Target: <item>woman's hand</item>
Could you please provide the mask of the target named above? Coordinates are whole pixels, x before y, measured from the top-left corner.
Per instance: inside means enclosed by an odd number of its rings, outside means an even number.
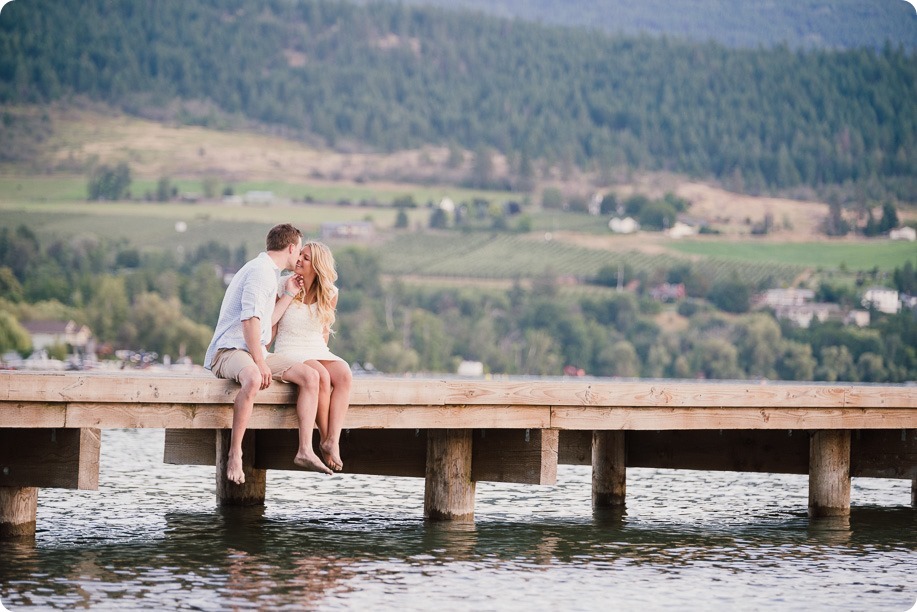
[[[286,293],[298,294],[303,286],[303,280],[302,276],[297,274],[293,274],[288,277],[284,286]]]

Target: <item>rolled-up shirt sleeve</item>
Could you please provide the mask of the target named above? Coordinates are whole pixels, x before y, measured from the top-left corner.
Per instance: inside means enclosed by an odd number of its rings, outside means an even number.
[[[264,313],[266,299],[264,291],[260,287],[254,286],[247,286],[242,289],[241,302],[242,307],[240,315],[240,321],[244,321],[256,317],[260,318]]]

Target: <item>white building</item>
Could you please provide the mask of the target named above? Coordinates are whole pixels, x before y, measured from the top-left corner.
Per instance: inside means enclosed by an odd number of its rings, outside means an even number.
[[[868,308],[871,306],[880,312],[891,314],[899,313],[900,305],[899,294],[897,290],[889,289],[881,287],[871,287],[865,292],[861,302],[863,306]]]
[[[800,328],[808,328],[814,319],[823,323],[833,316],[840,317],[840,305],[833,303],[808,303],[803,305],[783,306],[776,308],[775,315],[778,319],[786,319],[791,321]]]
[[[23,326],[29,333],[31,338],[33,350],[37,352],[56,345],[67,345],[77,348],[85,348],[92,337],[92,332],[87,326],[78,324],[73,321],[43,320],[24,322]]]
[[[484,376],[484,366],[482,362],[478,361],[462,360],[457,369],[457,375],[461,376],[476,377]]]
[[[814,290],[793,288],[785,289],[781,289],[770,289],[762,293],[758,298],[758,306],[765,307],[778,308],[783,307],[800,306],[812,301],[815,296]]]
[[[913,241],[917,240],[917,232],[914,228],[905,226],[900,228],[892,229],[889,233],[889,238],[892,240],[900,240]]]
[[[628,234],[636,232],[640,229],[639,223],[631,217],[620,218],[618,217],[614,217],[609,222],[609,228],[616,233]]]
[[[320,233],[322,240],[368,240],[372,238],[374,234],[374,225],[370,222],[327,222],[320,225]]]
[[[684,237],[696,235],[697,231],[695,228],[683,222],[678,221],[666,232],[669,237],[676,239]]]

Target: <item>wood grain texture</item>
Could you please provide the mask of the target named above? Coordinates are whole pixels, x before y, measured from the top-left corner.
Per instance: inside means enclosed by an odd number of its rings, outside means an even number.
[[[34,487],[96,490],[98,486],[101,433],[98,429],[0,429],[0,487]]]
[[[492,429],[490,430],[475,430],[472,439],[472,479],[476,481],[509,482],[524,484],[556,485],[559,432],[555,430],[510,430]]]
[[[624,431],[593,431],[592,436],[592,500],[593,508],[610,508],[624,506],[626,494],[626,444]]]
[[[345,429],[448,429],[453,428],[617,430],[766,429],[917,429],[917,387],[889,385],[830,385],[810,383],[776,383],[664,381],[597,382],[593,381],[489,381],[359,378],[355,382]],[[231,426],[233,400],[239,385],[204,374],[182,375],[65,372],[58,373],[0,372],[0,427],[18,427],[223,429]],[[291,385],[276,382],[259,393],[249,427],[253,429],[295,429],[298,424],[293,408],[294,390]]]
[[[266,470],[254,468],[256,450],[254,431],[248,430],[242,441],[243,459],[243,469],[245,476],[245,482],[240,485],[231,482],[226,476],[226,472],[231,439],[231,430],[219,430],[216,436],[216,491],[217,503],[224,506],[243,506],[264,505],[266,493]]]
[[[475,483],[471,478],[472,464],[472,429],[448,429],[429,432],[427,449],[424,515],[426,519],[436,521],[473,521],[474,515]]]
[[[485,405],[616,407],[756,407],[760,406],[917,408],[917,391],[912,387],[888,385],[866,385],[775,382],[755,383],[738,381],[702,382],[680,380],[611,382],[579,381],[500,381],[373,378],[355,379],[351,398],[354,405]],[[0,372],[0,401],[97,402],[137,403],[230,404],[238,388],[235,382],[217,379],[209,374],[150,374],[86,372],[12,372]],[[293,385],[276,382],[258,394],[258,402],[266,404],[289,404],[294,401]]]
[[[34,487],[14,487],[0,486],[0,539],[5,539],[34,536],[36,529],[37,499],[38,489]]]
[[[216,466],[216,440],[217,430],[207,429],[166,429],[165,434],[163,462],[168,464],[185,465],[203,465]]]
[[[827,517],[848,516],[850,512],[850,465],[851,437],[849,431],[815,431],[812,436],[810,442],[809,477],[809,516],[813,518]]]

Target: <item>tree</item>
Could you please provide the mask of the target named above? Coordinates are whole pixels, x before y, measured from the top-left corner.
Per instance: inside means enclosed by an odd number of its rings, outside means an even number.
[[[22,286],[9,267],[3,266],[0,269],[0,297],[13,302],[21,302],[24,298],[24,292]]]
[[[159,178],[157,185],[156,196],[156,201],[163,202],[169,201],[171,197],[171,188],[170,179],[164,176]]]
[[[737,279],[731,279],[716,282],[711,287],[707,295],[707,299],[721,310],[732,313],[743,313],[749,311],[752,292],[751,286]]]
[[[755,377],[774,378],[776,374],[775,365],[781,345],[782,335],[779,325],[770,315],[758,313],[744,317],[738,321],[733,331],[734,341],[739,353],[739,363],[748,375]]]
[[[479,147],[475,152],[472,167],[472,173],[471,182],[472,186],[479,188],[488,188],[493,186],[494,176],[494,165],[491,150],[486,147]]]
[[[101,165],[94,167],[90,174],[88,188],[88,199],[92,201],[99,200],[117,200],[122,199],[128,195],[131,182],[131,172],[129,166],[124,162],[120,162],[113,168],[106,165]]]
[[[736,348],[723,338],[713,337],[704,337],[697,342],[690,353],[689,360],[692,366],[692,370],[702,375],[708,379],[740,379],[744,378],[743,372],[738,365],[738,354]]]
[[[0,353],[12,350],[22,354],[26,353],[32,345],[31,338],[27,330],[21,326],[14,316],[7,312],[0,310]]]
[[[437,207],[432,212],[430,216],[429,225],[430,229],[444,229],[448,227],[448,221],[449,219],[448,214],[444,209]]]
[[[563,208],[563,196],[559,189],[553,187],[545,188],[542,194],[542,208],[546,210],[557,210]]]
[[[844,346],[827,346],[822,349],[821,354],[821,360],[815,372],[815,376],[816,380],[831,382],[841,381],[852,382],[857,382],[858,376],[856,368],[849,350]]]
[[[815,371],[816,361],[813,356],[811,346],[800,342],[784,340],[776,366],[777,373],[781,380],[787,380],[808,381],[813,380]]]
[[[829,236],[843,236],[850,232],[850,226],[844,217],[843,213],[843,209],[839,201],[834,201],[829,204],[829,214],[825,219],[823,224],[825,233]]]
[[[92,288],[93,292],[85,308],[88,323],[94,334],[100,340],[106,342],[115,342],[118,337],[122,327],[128,318],[130,305],[125,286],[124,276],[115,276],[107,275],[98,279]]]
[[[865,352],[857,359],[857,370],[859,377],[862,382],[882,382],[886,380],[887,373],[882,356],[871,352]]]
[[[397,213],[394,227],[397,229],[403,229],[409,227],[409,220],[408,216],[406,212],[403,208],[399,208]]]
[[[882,209],[883,213],[878,225],[878,232],[882,234],[898,227],[899,223],[896,207],[891,202],[885,202]]]
[[[528,329],[524,335],[524,341],[521,347],[522,353],[521,373],[531,375],[557,375],[561,373],[562,367],[559,353],[554,338],[545,331],[537,329]]]
[[[599,368],[598,374],[604,376],[611,376],[632,378],[640,376],[640,359],[633,345],[626,340],[620,340],[601,350],[598,358]]]

